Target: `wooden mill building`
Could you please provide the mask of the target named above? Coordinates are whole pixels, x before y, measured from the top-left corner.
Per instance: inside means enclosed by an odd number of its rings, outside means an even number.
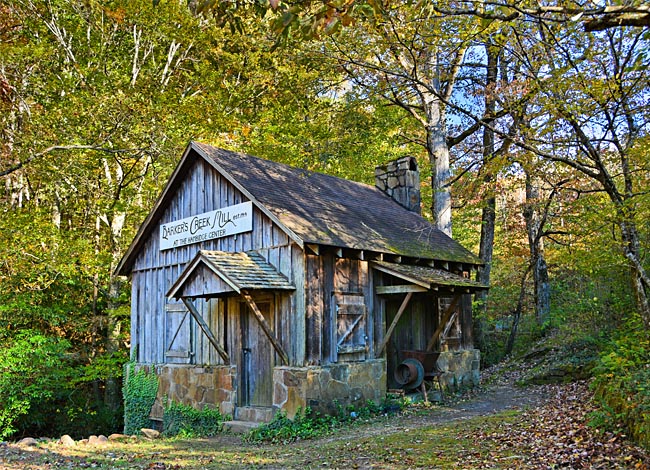
[[[470,293],[485,288],[468,277],[480,261],[458,243],[435,228],[420,215],[419,178],[415,158],[406,157],[376,169],[374,187],[193,142],[189,144],[165,188],[118,267],[118,273],[132,278],[131,352],[139,365],[153,368],[160,379],[159,396],[200,407],[213,406],[241,421],[261,421],[284,409],[290,417],[302,406],[331,412],[334,400],[341,404],[382,400],[387,390],[404,384],[396,377],[397,368],[415,352],[434,353],[434,364],[424,364],[425,375],[436,367],[447,385],[473,384],[478,380],[479,354],[473,347]],[[153,419],[163,416],[159,399],[152,411]],[[421,367],[413,368],[408,371],[422,376]]]

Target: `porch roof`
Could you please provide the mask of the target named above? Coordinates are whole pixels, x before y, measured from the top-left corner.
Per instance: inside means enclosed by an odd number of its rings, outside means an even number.
[[[477,290],[488,289],[489,286],[465,277],[443,270],[424,266],[414,265],[399,264],[382,261],[373,261],[372,266],[376,269],[421,287],[427,290],[442,287],[450,289],[459,288],[472,292]]]
[[[229,252],[200,250],[179,276],[167,293],[167,297],[173,298],[190,297],[213,297],[223,294],[235,293],[239,294],[243,291],[256,290],[294,290],[295,288],[284,275],[280,273],[261,255],[256,251],[242,252]]]

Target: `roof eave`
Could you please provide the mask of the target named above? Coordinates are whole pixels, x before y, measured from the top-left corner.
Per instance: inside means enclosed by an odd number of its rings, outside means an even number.
[[[270,211],[263,204],[258,201],[256,197],[243,186],[227,171],[220,165],[202,151],[199,143],[191,142],[195,151],[201,155],[208,164],[209,164],[230,182],[234,186],[240,191],[263,213],[268,217],[286,233],[299,247],[304,249],[304,241],[293,231],[283,223]]]
[[[182,172],[188,168],[188,162],[190,162],[191,150],[193,150],[193,142],[189,142],[180,160],[162,192],[156,201],[153,208],[142,223],[136,235],[120,261],[114,272],[118,275],[128,276],[134,263],[138,252],[145,240],[146,236],[150,233],[153,228],[152,224],[155,220],[159,219],[164,208],[164,204],[171,196],[171,189],[175,186],[176,180]]]
[[[406,281],[431,289],[435,286],[439,286],[443,288],[454,288],[454,287],[471,290],[472,292],[480,290],[488,290],[489,286],[468,280],[466,281],[440,280],[430,282],[430,281],[413,276],[387,266],[382,262],[375,262],[377,261],[371,263],[372,267],[375,269],[396,277],[400,278]]]

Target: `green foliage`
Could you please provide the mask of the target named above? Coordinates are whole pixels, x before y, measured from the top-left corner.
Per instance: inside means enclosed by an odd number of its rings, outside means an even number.
[[[252,430],[244,439],[249,442],[260,442],[265,441],[275,443],[286,443],[299,440],[310,439],[330,433],[335,428],[340,426],[340,422],[337,418],[312,411],[310,407],[298,411],[293,419],[289,419],[283,411],[276,414],[271,422],[262,425]]]
[[[4,347],[0,349],[0,439],[4,439],[14,434],[18,430],[17,421],[29,414],[27,421],[36,422],[45,418],[42,414],[31,414],[34,405],[51,400],[54,392],[57,388],[66,388],[71,372],[67,355],[70,344],[65,340],[45,336],[33,331],[23,331],[13,338],[10,343],[3,341]]]
[[[136,371],[134,362],[129,362],[126,367],[127,368],[126,379],[123,386],[124,410],[124,432],[127,434],[139,434],[141,429],[150,427],[150,420],[149,415],[156,398],[158,390],[158,378],[154,372],[149,372],[146,368],[142,367]]]
[[[165,407],[163,417],[163,431],[166,436],[179,436],[185,438],[190,438],[214,436],[223,430],[223,423],[226,419],[217,409],[205,408],[198,410],[191,406],[169,400]]]
[[[611,341],[607,349],[600,357],[600,362],[594,370],[595,378],[592,385],[600,409],[592,415],[592,424],[611,430],[622,430],[633,439],[650,450],[650,341],[642,326],[641,320],[637,317],[630,320],[626,326]]]
[[[334,430],[346,425],[352,425],[355,421],[371,419],[376,416],[398,412],[404,409],[407,403],[404,399],[388,396],[379,404],[369,399],[364,406],[360,407],[349,405],[344,407],[337,403],[337,415],[322,414],[313,410],[309,407],[299,409],[293,419],[289,419],[284,412],[277,413],[271,422],[260,426],[252,430],[244,439],[249,442],[259,442],[286,443],[301,440],[316,438],[330,433]]]
[[[332,83],[340,83],[340,69],[312,50],[282,49],[268,35],[268,24],[256,18],[245,24],[246,34],[215,29],[212,20],[194,15],[184,3],[162,2],[155,8],[149,0],[96,2],[54,0],[46,2],[4,2],[0,9],[0,140],[3,144],[0,173],[23,161],[23,167],[0,178],[0,195],[0,329],[7,332],[6,342],[13,341],[17,331],[29,329],[45,336],[66,337],[74,360],[73,388],[60,383],[51,391],[52,399],[43,403],[38,425],[49,433],[64,427],[66,419],[80,425],[79,433],[95,428],[92,433],[112,431],[120,403],[105,403],[120,393],[109,385],[119,383],[129,333],[128,285],[121,289],[113,273],[119,259],[158,195],[188,139],[196,139],[309,168],[359,179],[371,177],[374,165],[401,152],[410,152],[410,145],[405,148],[394,108],[362,105],[363,98],[350,91],[335,99],[326,88]]]

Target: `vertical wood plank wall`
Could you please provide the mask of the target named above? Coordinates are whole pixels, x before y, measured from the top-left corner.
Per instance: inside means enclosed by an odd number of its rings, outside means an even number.
[[[137,352],[136,361],[143,363],[170,363],[219,364],[223,362],[193,321],[186,317],[179,331],[179,324],[184,312],[166,311],[167,300],[165,294],[187,264],[200,249],[232,252],[257,250],[298,288],[295,294],[278,295],[275,327],[277,335],[286,350],[292,364],[302,364],[305,352],[304,295],[299,287],[304,283],[304,263],[302,250],[262,212],[254,207],[253,220],[253,231],[163,251],[159,250],[159,233],[156,228],[146,241],[134,264],[132,275],[132,355]],[[244,195],[205,162],[199,159],[186,173],[158,224],[161,224],[245,202]],[[208,302],[197,299],[195,304],[210,326],[219,336],[233,334],[237,326],[227,324],[232,321],[238,322],[238,316],[225,316],[224,300],[213,299]],[[174,345],[187,344],[194,356],[188,357],[167,357],[165,353],[175,332],[178,331]]]
[[[319,255],[306,254],[305,270],[307,274],[306,293],[307,302],[306,309],[306,316],[307,322],[306,329],[309,333],[307,340],[306,362],[311,365],[320,365],[334,363],[346,358],[340,358],[337,352],[336,323],[336,313],[332,307],[332,298],[335,293],[352,294],[363,294],[368,314],[366,321],[366,333],[368,337],[368,352],[365,357],[374,357],[374,309],[373,282],[368,262],[363,260],[339,258],[333,253],[324,252]]]

